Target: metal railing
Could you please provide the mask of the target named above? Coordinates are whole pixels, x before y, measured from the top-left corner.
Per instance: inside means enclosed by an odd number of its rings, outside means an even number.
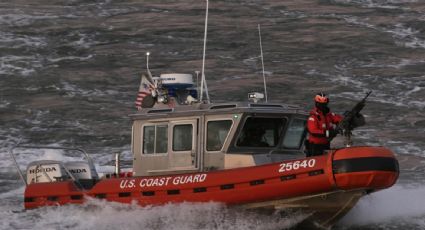
[[[15,145],[11,147],[8,151],[14,163],[18,173],[22,181],[23,181],[26,187],[28,185],[25,179],[24,175],[20,169],[18,162],[16,160],[14,152],[15,149],[54,149],[61,150],[76,151],[82,153],[87,161],[91,170],[95,169],[94,164],[92,159],[87,153],[84,149],[72,147],[67,147],[47,146],[25,145],[20,145],[20,141],[18,141]],[[63,163],[61,165],[70,178],[80,186],[82,186],[75,178],[72,174],[66,167]],[[47,175],[46,175],[50,180],[51,181],[53,180]]]

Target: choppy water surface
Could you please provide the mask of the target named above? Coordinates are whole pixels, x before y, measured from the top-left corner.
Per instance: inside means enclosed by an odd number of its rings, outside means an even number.
[[[124,206],[93,201],[83,207],[62,207],[23,211],[23,189],[6,150],[19,139],[24,143],[74,146],[86,148],[93,154],[100,170],[109,168],[113,152],[124,152],[125,159],[130,160],[130,122],[126,115],[132,112],[140,74],[145,65],[145,52],[152,52],[150,67],[154,73],[175,72],[191,73],[201,68],[204,10],[204,1],[97,1],[14,0],[0,2],[0,153],[0,229],[7,229],[115,229],[119,228],[128,229],[275,229],[292,227],[304,217],[297,214],[281,219],[250,214],[241,214],[216,204],[187,204],[151,207]],[[385,145],[398,154],[402,169],[399,182],[395,187],[365,197],[338,225],[336,229],[425,229],[425,201],[424,195],[425,160],[425,2],[421,0],[306,0],[270,1],[248,0],[214,1],[210,3],[209,34],[206,68],[209,88],[213,101],[244,100],[248,91],[261,90],[262,83],[258,41],[257,24],[261,23],[269,97],[272,101],[306,105],[306,110],[312,106],[311,99],[314,93],[321,90],[329,92],[333,109],[339,113],[345,110],[368,90],[374,90],[364,111],[369,124],[356,131],[356,144]],[[70,158],[67,154],[55,151],[40,151],[30,154],[18,153],[18,161],[24,167],[32,160],[51,157]]]

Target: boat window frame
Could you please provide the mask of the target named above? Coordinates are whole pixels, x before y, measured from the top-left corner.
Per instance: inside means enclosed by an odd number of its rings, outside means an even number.
[[[279,148],[282,150],[299,150],[303,148],[305,139],[306,139],[307,135],[307,128],[306,126],[308,121],[308,117],[292,116],[290,119],[288,124],[284,131],[284,138],[281,139],[279,144]],[[285,138],[290,126],[292,125],[295,120],[301,120],[305,121],[304,130],[298,146],[298,148],[289,148],[284,145],[284,142]]]
[[[239,123],[240,124],[236,131],[232,141],[231,142],[231,149],[229,149],[229,154],[236,153],[238,154],[243,153],[248,153],[251,155],[256,155],[251,151],[259,151],[258,154],[262,154],[262,153],[271,151],[271,150],[279,148],[281,146],[282,136],[286,130],[289,121],[290,121],[291,114],[271,113],[245,113]],[[243,130],[247,120],[252,117],[259,118],[280,118],[284,120],[283,125],[279,133],[279,137],[278,141],[275,146],[264,147],[238,146],[237,142]]]
[[[170,144],[169,139],[169,133],[170,125],[168,121],[163,121],[161,122],[153,122],[145,123],[141,125],[141,135],[140,137],[141,141],[140,148],[141,146],[141,151],[140,151],[142,156],[167,156],[169,153]],[[154,142],[156,146],[156,126],[165,125],[167,126],[167,148],[165,153],[159,153],[155,152],[156,148],[154,145],[154,153],[144,153],[144,137],[145,133],[144,132],[144,128],[147,126],[154,126],[155,128],[155,138]]]
[[[192,151],[195,149],[196,149],[196,137],[195,132],[196,124],[195,126],[193,122],[181,122],[176,123],[170,123],[170,127],[169,140],[171,139],[170,148],[171,146],[171,152],[176,153],[178,153]],[[185,125],[190,125],[191,127],[191,148],[188,150],[176,150],[174,149],[175,133],[174,134],[176,126],[183,126]]]
[[[233,119],[229,117],[224,117],[226,118],[212,118],[205,121],[205,128],[204,143],[205,143],[203,147],[205,152],[210,153],[221,153],[229,139],[229,137],[233,128],[235,124],[234,119]],[[215,121],[231,121],[231,125],[230,126],[227,134],[222,146],[220,150],[207,150],[208,140],[208,124],[209,122],[213,122]]]

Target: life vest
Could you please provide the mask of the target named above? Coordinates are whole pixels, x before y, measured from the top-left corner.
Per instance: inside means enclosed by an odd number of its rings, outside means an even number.
[[[317,144],[328,144],[329,142],[328,138],[326,135],[326,131],[335,129],[336,125],[344,118],[342,116],[331,112],[329,112],[324,116],[323,112],[315,107],[310,111],[310,115],[307,124],[307,129],[309,134],[307,139],[310,143]]]

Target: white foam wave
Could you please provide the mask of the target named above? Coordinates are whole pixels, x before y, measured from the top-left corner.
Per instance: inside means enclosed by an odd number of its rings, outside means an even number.
[[[408,7],[403,6],[403,4],[417,2],[417,0],[332,0],[337,3],[351,4],[355,4],[365,8],[372,8],[393,9],[403,9],[405,10],[410,8]]]
[[[2,99],[0,99],[0,108],[7,108],[11,103],[9,101]]]
[[[357,128],[353,132],[353,139],[354,145],[359,146],[365,145],[368,146],[384,146],[392,151],[397,155],[408,155],[412,156],[425,157],[425,143],[421,142],[408,141],[396,139],[392,139],[387,137],[383,137],[379,134],[384,130],[373,128],[364,127],[366,126]],[[407,130],[398,129],[397,127],[396,131],[400,133],[404,132]],[[416,162],[419,166],[424,164],[425,162]],[[333,141],[332,145],[336,144],[340,144],[337,142]],[[368,118],[366,115],[366,121]],[[385,132],[389,132],[386,129]],[[342,147],[341,145],[337,147]],[[390,129],[393,130],[393,128]]]
[[[47,45],[45,38],[40,37],[38,36],[34,36],[18,35],[10,33],[0,32],[0,48],[12,48],[33,47],[43,47]]]
[[[425,199],[423,199],[425,192],[425,187],[406,188],[399,185],[392,187],[392,188],[377,192],[362,198],[359,202],[341,221],[341,225],[367,225],[377,223],[381,223],[390,222],[394,220],[399,220],[403,219],[409,222],[416,219],[423,219],[425,216]]]
[[[119,8],[115,7],[114,8],[104,9],[101,10],[98,15],[104,17],[108,17],[121,14],[125,14],[138,11],[139,9],[136,7],[123,7]]]
[[[380,137],[379,133],[382,132],[382,129],[360,127],[353,130],[353,141],[355,145],[378,146],[384,146],[390,149],[398,155],[411,155],[415,156],[424,157],[425,155],[425,143],[417,142],[411,142],[391,139],[385,138]],[[397,129],[398,132],[402,132],[405,130]],[[425,163],[425,162],[418,162],[418,165]],[[365,116],[367,121],[369,119]]]
[[[227,76],[216,81],[221,82],[225,82],[231,80],[238,80],[243,78],[243,77],[236,75],[232,76]]]
[[[349,15],[341,16],[335,15],[335,17],[344,19],[347,23],[355,25],[363,26],[367,28],[369,28],[376,29],[375,25],[372,24],[368,22],[369,20],[369,18],[362,18],[355,16],[347,16]]]
[[[307,74],[307,75],[324,77],[331,81],[335,83],[340,83],[340,84],[345,86],[349,86],[353,88],[358,88],[365,89],[368,84],[362,81],[361,78],[357,78],[340,74],[334,75],[336,74],[325,73],[315,69],[312,69],[305,73]],[[344,67],[338,66],[336,64],[335,69],[341,69],[343,72]],[[346,91],[345,94],[347,93]]]
[[[271,71],[264,71],[264,75],[267,76],[272,76],[273,74],[273,72]],[[260,71],[258,71],[255,73],[262,76],[263,73],[262,70]]]
[[[304,216],[298,214],[288,217],[282,218],[278,215],[267,216],[240,210],[227,209],[224,205],[217,203],[192,203],[170,204],[154,207],[150,206],[146,207],[141,207],[135,204],[128,205],[90,199],[86,204],[80,205],[73,205],[57,207],[46,207],[35,210],[29,210],[25,212],[13,213],[11,218],[9,213],[0,214],[1,222],[3,226],[13,226],[18,229],[24,229],[30,227],[33,229],[126,229],[171,229],[175,230],[198,229],[233,229],[237,230],[256,229],[286,229],[296,225],[299,221],[303,220]]]
[[[415,144],[416,143],[401,143],[400,142],[401,146],[399,145],[395,147],[394,147],[396,152],[399,154],[406,154],[420,156],[425,156],[425,149],[423,149]]]
[[[73,157],[64,155],[62,151],[60,150],[49,149],[45,149],[44,151],[43,149],[43,154],[40,158],[40,159],[47,160],[55,160],[64,162],[71,161],[75,161],[76,159],[80,159],[83,157]]]
[[[425,41],[417,36],[421,32],[413,28],[409,27],[402,23],[398,23],[391,27],[383,26],[373,24],[369,18],[362,18],[355,16],[350,16],[346,15],[344,16],[335,16],[335,17],[344,19],[347,22],[354,25],[359,25],[368,28],[376,30],[380,32],[391,34],[395,40],[395,44],[405,47],[410,48],[425,48]]]
[[[71,32],[67,37],[69,37],[70,40],[74,40],[72,42],[68,43],[71,46],[78,48],[86,48],[86,49],[99,43],[100,42],[95,41],[95,36],[99,33],[82,33],[78,31],[73,31],[75,32]]]
[[[410,27],[407,27],[403,24],[396,24],[394,28],[386,31],[387,32],[391,33],[396,38],[400,41],[397,42],[403,46],[410,48],[425,48],[425,40],[419,39],[416,35],[420,33],[419,31],[414,29]]]
[[[423,88],[418,86],[414,86],[412,90],[411,88],[411,90],[406,92],[406,95],[410,95],[410,94],[418,92],[422,90]]]
[[[82,155],[74,154],[76,155],[66,155],[62,150],[48,149],[42,149],[20,148],[16,148],[13,152],[17,162],[21,171],[25,171],[28,164],[31,162],[39,160],[55,160],[65,162],[70,161],[74,161],[83,159]],[[9,149],[3,148],[0,153],[0,173],[17,173],[15,166],[11,157],[9,153]]]
[[[38,125],[42,123],[43,117],[47,116],[50,112],[49,110],[38,110],[34,112],[33,111],[33,116],[31,118],[25,119],[25,122],[33,127],[34,125]]]
[[[62,84],[62,88],[66,91],[67,96],[73,97],[76,96],[96,97],[99,97],[107,95],[118,95],[119,93],[118,91],[114,90],[107,90],[103,91],[98,89],[94,89],[86,90],[82,89],[76,85],[70,83],[65,81],[62,81],[61,84]]]
[[[0,25],[19,26],[25,26],[33,24],[35,21],[42,20],[49,20],[58,18],[58,16],[50,15],[49,15],[45,12],[35,13],[34,15],[30,15],[18,10],[18,11],[11,13],[4,13],[0,14]]]
[[[35,72],[36,69],[42,67],[42,66],[38,57],[36,56],[21,56],[9,55],[7,56],[1,56],[0,59],[0,74],[20,75],[27,76]]]
[[[391,63],[379,63],[379,60],[374,60],[370,62],[362,64],[361,67],[372,68],[389,68],[400,69],[407,66],[418,65],[422,65],[425,61],[425,60],[415,60],[407,59],[401,58],[403,59],[395,60]]]
[[[306,18],[309,16],[307,15],[303,12],[299,11],[292,11],[284,10],[280,10],[280,14],[281,13],[286,17],[290,18],[294,18],[299,19]]]
[[[84,57],[72,56],[68,56],[56,58],[47,58],[48,61],[52,63],[61,62],[59,61],[68,60],[73,60],[84,61],[92,58],[94,56],[92,55],[88,55]]]
[[[6,192],[2,193],[0,193],[0,199],[5,199],[12,198],[18,196],[23,196],[25,188],[24,184],[23,186],[20,187],[15,189],[7,190]]]
[[[334,83],[347,86],[360,93],[344,92],[336,95],[345,98],[354,98],[351,96],[356,96],[356,98],[361,98],[363,90],[373,90],[373,94],[370,96],[369,101],[373,101],[385,104],[389,104],[403,107],[421,109],[425,109],[425,102],[420,95],[424,88],[417,85],[417,82],[425,82],[425,76],[413,77],[406,78],[397,76],[393,77],[382,77],[370,75],[362,76],[355,76],[340,74],[323,73],[314,69],[307,72],[308,75],[315,75],[325,77]],[[335,66],[335,69],[340,69],[341,72],[346,72],[346,66]]]
[[[258,68],[259,62],[261,57],[259,56],[254,56],[256,57],[251,57],[243,60],[243,63],[251,68],[256,69]]]

